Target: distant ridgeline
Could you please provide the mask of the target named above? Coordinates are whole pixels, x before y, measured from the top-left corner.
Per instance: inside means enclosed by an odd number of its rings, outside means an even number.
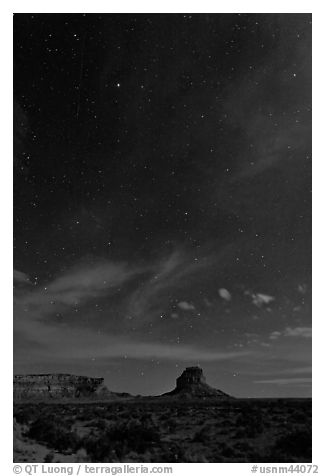
[[[132,397],[130,394],[113,392],[107,389],[102,378],[93,378],[68,374],[32,374],[28,375],[15,375],[13,385],[14,401],[61,399],[115,399],[128,397]],[[222,391],[214,388],[207,384],[201,367],[187,367],[181,375],[176,381],[176,388],[169,392],[159,396],[150,398],[168,397],[183,398],[187,399],[196,398],[204,399],[207,398],[233,398]]]
[[[84,376],[79,376],[68,374],[31,374],[29,375],[15,375],[13,383],[13,392],[14,400],[43,399],[78,398],[86,397],[85,398],[93,397],[98,398],[103,398],[117,396],[122,397],[130,394],[120,394],[109,391],[105,385],[103,378],[92,378]]]

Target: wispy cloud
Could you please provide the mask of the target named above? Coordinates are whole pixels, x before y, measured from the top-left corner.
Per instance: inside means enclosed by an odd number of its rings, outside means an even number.
[[[286,385],[308,384],[312,384],[312,378],[308,377],[309,378],[300,378],[296,377],[298,378],[279,378],[262,380],[258,380],[254,381],[254,383],[265,384]]]
[[[127,314],[139,319],[145,320],[147,315],[153,310],[159,307],[159,295],[175,281],[179,272],[179,268],[182,267],[185,273],[184,258],[179,252],[174,252],[158,263],[154,263],[148,274],[144,279],[141,285],[136,288],[130,295],[128,298],[128,309]],[[157,313],[162,312],[159,308]]]
[[[222,105],[227,108],[228,118],[235,125],[245,131],[246,136],[251,145],[249,153],[241,153],[237,166],[237,170],[232,180],[243,180],[258,177],[284,163],[297,161],[296,152],[305,146],[306,137],[310,132],[310,121],[305,122],[298,127],[296,121],[288,121],[279,105],[275,105],[274,96],[269,94],[269,83],[268,78],[272,77],[275,84],[280,84],[286,87],[291,83],[292,88],[297,88],[296,77],[290,74],[286,70],[284,57],[280,53],[276,46],[266,60],[265,64],[261,64],[257,67],[251,67],[248,72],[229,85],[230,94],[227,102]],[[294,57],[293,63],[300,64],[300,69],[299,73],[300,81],[299,97],[301,106],[309,103],[310,61],[310,44],[306,37],[306,42],[298,48],[291,50]],[[262,110],[260,106],[262,96],[264,105]],[[291,105],[296,108],[299,102]],[[251,88],[253,82],[257,87]],[[286,30],[281,25],[280,30]]]
[[[14,306],[16,340],[16,363],[23,362],[26,354],[26,344],[28,348],[29,361],[35,363],[41,359],[50,362],[66,362],[70,359],[77,360],[120,358],[145,359],[175,360],[186,362],[205,362],[236,359],[249,353],[228,351],[221,347],[217,349],[192,345],[163,343],[157,338],[147,342],[137,336],[132,339],[121,334],[114,334],[107,330],[99,330],[90,325],[86,325],[78,319],[58,321],[56,317],[58,311],[70,311],[76,306],[82,308],[95,298],[113,296],[116,290],[134,280],[129,295],[123,295],[123,305],[126,313],[132,308],[134,313],[148,313],[159,304],[160,294],[168,290],[172,281],[174,287],[182,277],[193,275],[201,267],[196,267],[180,253],[173,253],[165,259],[146,268],[138,267],[130,267],[124,263],[106,262],[75,266],[46,284],[31,287],[27,286],[16,288]],[[177,306],[184,311],[191,311],[196,308],[191,302],[179,301]],[[19,271],[16,275],[18,280],[29,283],[28,276]],[[179,315],[173,311],[173,319]],[[136,291],[132,290],[136,284]]]
[[[302,375],[305,377],[310,377],[312,373],[312,365],[305,366],[293,367],[288,366],[288,362],[286,368],[281,368],[285,365],[282,361],[277,368],[273,368],[271,369],[268,367],[261,369],[248,369],[250,370],[243,373],[257,377],[261,376],[266,377],[278,378],[278,376],[286,376],[286,378],[292,378],[293,376]]]
[[[294,328],[288,327],[281,331],[274,331],[270,334],[269,338],[272,340],[276,340],[280,338],[281,337],[294,337],[307,338],[311,338],[312,336],[312,328],[310,327],[296,327]]]
[[[299,327],[293,328],[287,327],[285,330],[284,335],[290,337],[298,337],[311,338],[312,336],[312,328],[310,327]]]
[[[84,266],[76,266],[60,276],[43,286],[39,285],[31,289],[19,290],[15,295],[15,302],[23,306],[27,309],[33,309],[34,313],[38,311],[43,314],[53,313],[53,304],[56,305],[56,311],[85,303],[89,300],[99,296],[108,295],[113,292],[118,287],[143,272],[143,269],[137,268],[131,268],[123,263],[118,263],[105,262]],[[29,283],[30,281],[26,273],[16,272],[16,276],[19,281]]]
[[[14,269],[13,273],[13,277],[14,283],[25,284],[32,284],[32,283],[29,277],[26,273]]]
[[[171,288],[183,290],[184,278],[191,279],[197,279],[200,274],[213,260],[203,260],[198,264],[185,253],[180,251],[175,251],[164,258],[147,266],[131,266],[126,263],[105,261],[89,264],[77,264],[49,282],[32,286],[16,286],[14,302],[17,309],[21,308],[26,312],[33,313],[34,320],[43,318],[65,311],[73,311],[75,307],[79,309],[96,299],[109,299],[123,289],[119,296],[119,307],[120,315],[130,319],[135,319],[143,323],[149,320],[153,320],[166,311],[166,302],[170,302],[168,298]],[[15,278],[18,283],[30,284],[29,276],[21,271],[15,271]],[[180,301],[178,307],[186,311],[195,309],[194,305],[185,301]]]
[[[14,331],[20,336],[20,340],[24,340],[39,345],[48,346],[56,332],[63,336],[71,324],[66,318],[62,323],[57,321],[58,312],[69,317],[75,308],[80,310],[94,299],[113,296],[121,285],[126,283],[143,272],[142,268],[132,268],[123,263],[114,263],[105,261],[100,263],[75,266],[46,284],[34,286],[17,286],[14,295]],[[27,276],[23,273],[18,275],[20,281]],[[78,329],[78,323],[75,323]]]
[[[204,348],[194,345],[176,344],[172,345],[155,340],[147,342],[137,338],[132,339],[125,336],[102,331],[99,332],[93,328],[86,328],[79,326],[70,326],[65,323],[60,323],[42,319],[33,313],[24,313],[22,309],[18,309],[15,314],[20,314],[19,324],[16,328],[16,342],[15,362],[17,366],[26,364],[26,341],[28,345],[28,362],[35,365],[39,362],[54,365],[69,365],[74,361],[87,362],[94,359],[99,360],[125,358],[144,360],[155,359],[168,361],[197,362],[213,362],[238,359],[251,352],[242,352],[226,351],[222,349]]]
[[[272,340],[276,340],[277,339],[283,335],[282,332],[278,331],[274,331],[270,334],[269,338]]]
[[[213,362],[239,359],[243,356],[249,354],[249,352],[229,352],[210,350],[205,349],[195,346],[162,344],[158,342],[153,342],[131,341],[122,336],[117,336],[111,337],[107,336],[103,336],[99,339],[95,335],[95,342],[93,346],[89,346],[89,335],[87,341],[87,351],[91,356],[99,359],[112,358],[121,358],[125,357],[130,358],[144,360],[155,358],[156,359],[169,361],[198,362]],[[85,350],[77,343],[78,347],[73,352],[74,357],[85,359]],[[71,353],[71,348],[67,350],[67,358]]]
[[[136,339],[131,339],[121,335],[113,335],[103,332],[99,333],[92,329],[71,328],[66,326],[57,326],[52,323],[39,322],[33,330],[33,334],[29,334],[28,338],[33,338],[33,344],[29,351],[29,361],[37,362],[41,354],[43,359],[57,362],[79,360],[88,361],[92,359],[127,358],[144,360],[155,359],[170,361],[197,362],[209,362],[238,359],[251,353],[247,351],[237,352],[203,348],[199,346],[175,344],[167,344],[156,341],[146,342]],[[25,352],[21,352],[18,345],[15,360],[17,364],[26,358]]]
[[[131,269],[126,264],[122,263],[117,264],[108,262],[97,264],[90,267],[78,267],[69,271],[69,272],[50,283],[44,288],[46,295],[50,296],[54,300],[65,304],[72,305],[109,291],[110,290],[124,283],[142,271],[141,269]]]
[[[152,320],[166,310],[166,296],[168,296],[171,290],[182,293],[184,284],[197,279],[210,267],[216,264],[220,258],[222,253],[202,258],[200,261],[194,261],[190,255],[181,250],[177,250],[157,263],[154,263],[150,272],[143,281],[142,285],[136,288],[134,292],[129,297],[128,310],[128,314],[141,321]],[[178,307],[186,311],[195,309],[193,304],[183,300],[178,303]]]

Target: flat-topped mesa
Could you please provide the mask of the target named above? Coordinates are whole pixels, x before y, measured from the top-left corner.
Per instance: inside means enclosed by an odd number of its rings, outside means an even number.
[[[206,380],[203,374],[203,370],[199,367],[198,366],[194,366],[192,367],[187,367],[183,372],[180,377],[179,376],[176,380],[176,387],[177,389],[181,389],[189,385],[197,384],[206,383]]]
[[[179,396],[187,398],[195,397],[204,398],[216,397],[219,398],[233,398],[228,395],[220,390],[214,388],[209,386],[206,382],[202,369],[197,366],[192,367],[187,367],[176,381],[176,388],[172,391],[164,394],[164,396]]]
[[[27,375],[15,375],[13,383],[14,400],[54,399],[71,398],[95,397],[99,398],[103,397],[114,396],[114,392],[109,391],[104,384],[104,378],[93,378],[84,376],[80,376],[68,374],[31,374]]]

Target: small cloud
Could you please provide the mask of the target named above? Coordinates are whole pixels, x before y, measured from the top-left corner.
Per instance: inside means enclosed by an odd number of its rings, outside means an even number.
[[[225,300],[229,302],[232,298],[231,294],[230,293],[227,289],[223,288],[220,288],[218,291],[220,297]]]
[[[254,338],[258,337],[258,334],[257,333],[245,332],[244,335],[245,337],[250,338]]]
[[[207,298],[205,297],[203,300],[204,304],[208,307],[212,307],[213,305],[211,301]]]
[[[181,309],[185,311],[188,311],[195,310],[195,306],[194,305],[189,303],[185,301],[180,301],[182,302],[178,302],[177,306]]]
[[[307,285],[305,284],[299,284],[298,287],[298,292],[304,295],[305,294],[306,294],[307,289]]]
[[[259,293],[253,294],[255,293],[251,294],[253,304],[257,306],[257,307],[261,307],[266,304],[268,304],[276,299],[272,296],[267,295],[265,294]]]
[[[174,319],[178,319],[179,317],[178,313],[174,312],[172,313],[171,314],[171,318]]]
[[[297,312],[301,311],[302,307],[300,306],[296,306],[293,308],[293,312]]]

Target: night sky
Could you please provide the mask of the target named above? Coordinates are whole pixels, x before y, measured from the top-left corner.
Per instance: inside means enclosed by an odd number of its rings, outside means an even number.
[[[153,395],[173,389],[177,375],[188,365],[202,365],[209,384],[236,396],[309,396],[311,392],[311,16],[306,14],[15,14],[14,25],[14,373],[60,372],[103,377],[110,390]]]

